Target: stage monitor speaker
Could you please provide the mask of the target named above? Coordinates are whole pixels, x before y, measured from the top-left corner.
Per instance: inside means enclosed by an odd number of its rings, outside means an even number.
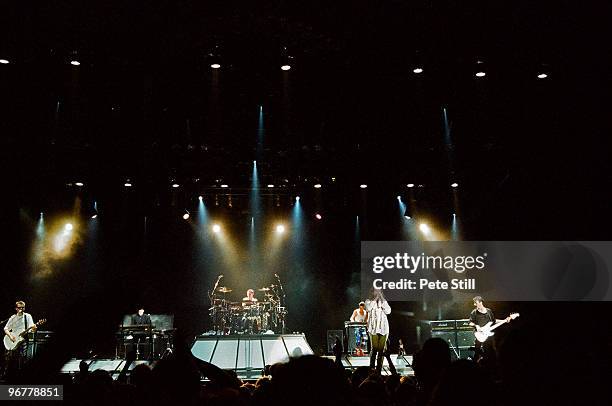
[[[334,347],[336,337],[340,339],[340,341],[344,349],[344,337],[343,330],[327,330],[327,349],[328,353],[333,354],[333,345]]]

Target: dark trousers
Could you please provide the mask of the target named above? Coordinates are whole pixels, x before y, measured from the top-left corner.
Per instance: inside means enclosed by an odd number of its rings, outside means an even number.
[[[375,367],[375,361],[376,363],[376,369],[379,373],[382,369],[383,359],[387,335],[375,334],[376,335],[370,334],[371,345],[370,364],[371,369]]]
[[[9,379],[15,375],[18,371],[22,369],[25,364],[27,360],[27,353],[28,345],[24,341],[17,349],[10,351],[5,351],[3,376],[5,379]]]
[[[474,355],[474,361],[479,364],[488,369],[495,370],[497,361],[496,346],[494,337],[489,337],[486,341],[482,343],[475,339],[474,348],[475,348]]]

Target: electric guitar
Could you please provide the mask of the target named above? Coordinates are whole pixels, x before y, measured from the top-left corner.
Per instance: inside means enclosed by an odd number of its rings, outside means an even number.
[[[481,327],[474,332],[476,339],[481,343],[486,341],[488,337],[495,335],[492,331],[503,324],[509,322],[511,318],[511,320],[515,319],[519,317],[519,313],[512,313],[505,319],[495,324],[491,321],[485,325]]]
[[[6,350],[11,351],[17,349],[20,345],[25,339],[27,335],[34,327],[38,327],[46,322],[46,319],[41,319],[36,323],[28,328],[18,333],[14,334],[16,337],[15,341],[12,341],[8,335],[5,335],[3,340]],[[14,332],[11,329],[10,332]]]

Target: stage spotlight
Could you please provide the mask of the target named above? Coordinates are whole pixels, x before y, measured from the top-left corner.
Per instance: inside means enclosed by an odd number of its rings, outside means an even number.
[[[182,217],[184,220],[188,220],[190,217],[190,215],[188,211],[186,209]]]
[[[70,63],[71,65],[76,66],[80,66],[81,63],[77,60],[71,60]]]
[[[452,188],[456,188],[458,187],[458,183],[456,182],[455,182],[450,185]]]
[[[212,231],[215,233],[219,233],[221,230],[221,229],[220,225],[216,224],[215,223],[212,227]]]
[[[398,195],[397,198],[397,200],[401,201],[401,196]]]
[[[75,182],[75,185],[79,187],[81,187],[85,185],[81,182]]]
[[[408,183],[410,184],[407,184],[408,189],[409,188],[413,188],[415,185],[412,183]]]
[[[278,224],[275,229],[277,234],[281,234],[285,232],[285,226],[281,224]]]
[[[296,196],[295,200],[297,201],[295,202],[299,202],[300,200],[300,196]]]
[[[423,69],[421,67],[417,67],[413,69],[413,71],[415,74],[419,74],[423,72]]]
[[[230,187],[226,184],[223,184],[222,183],[221,188],[227,188]]]
[[[94,213],[91,217],[91,219],[96,219],[98,215],[97,212],[95,215]]]
[[[361,184],[360,187],[362,189],[366,189],[367,188],[367,184]]]
[[[172,188],[178,188],[180,185],[177,183],[173,183],[172,186]]]
[[[544,79],[547,78],[548,75],[545,73],[541,73],[536,76],[540,79]]]
[[[315,217],[317,220],[321,220],[322,219],[322,215],[318,213],[317,214],[316,212]]]
[[[428,234],[430,233],[430,229],[428,225],[425,223],[421,223],[419,226],[420,231],[424,234]]]
[[[272,184],[268,184],[267,187],[270,188],[274,188],[274,185]]]
[[[130,180],[127,180],[124,184],[125,187],[131,187],[133,186]]]
[[[222,66],[218,63],[214,63],[209,66],[213,69],[218,69]]]
[[[281,66],[281,70],[285,71],[289,71],[291,68],[291,66],[287,64]]]
[[[66,223],[64,227],[65,232],[68,232],[73,230],[73,225],[70,223]]]
[[[475,76],[480,78],[486,76],[486,73],[483,71],[479,71],[477,72],[476,72]]]
[[[5,59],[0,59],[0,64],[8,64],[10,63],[9,60]]]
[[[199,195],[201,196],[198,196],[198,200],[201,201],[203,201],[203,196]]]
[[[322,187],[322,185],[318,183],[314,185],[315,186],[313,187],[318,189]]]
[[[412,219],[411,218],[409,215],[405,215],[404,218],[408,220]]]

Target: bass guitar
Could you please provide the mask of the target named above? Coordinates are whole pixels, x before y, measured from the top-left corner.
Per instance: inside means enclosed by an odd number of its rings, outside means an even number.
[[[45,323],[47,319],[41,319],[36,323],[28,328],[20,332],[15,333],[11,330],[9,331],[17,337],[13,342],[8,335],[5,335],[3,340],[6,350],[12,351],[16,349],[20,346],[22,342],[24,342],[27,335],[31,330]]]
[[[490,321],[485,325],[477,329],[474,333],[477,340],[482,343],[486,341],[489,337],[494,335],[493,330],[505,323],[509,322],[511,320],[515,319],[519,317],[519,313],[512,313],[505,319],[498,322],[494,324]]]

